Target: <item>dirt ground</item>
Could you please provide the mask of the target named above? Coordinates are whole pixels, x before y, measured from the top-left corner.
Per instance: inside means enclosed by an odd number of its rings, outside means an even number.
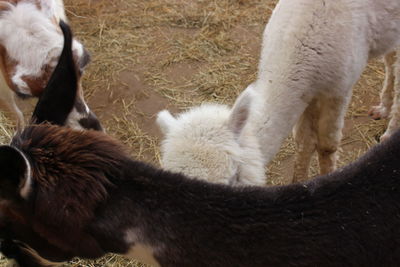
[[[159,143],[162,136],[155,123],[155,115],[159,111],[166,108],[175,113],[205,101],[232,104],[239,93],[251,82],[255,79],[259,57],[262,31],[277,1],[273,0],[65,0],[66,10],[76,37],[81,40],[92,54],[92,61],[85,74],[83,85],[87,101],[106,128],[107,132],[128,145],[133,156],[139,159],[159,165]],[[374,121],[367,117],[367,112],[372,104],[377,104],[379,92],[383,82],[384,72],[382,61],[378,59],[370,63],[354,90],[354,94],[347,115],[340,155],[339,165],[343,165],[352,161],[364,153],[368,148],[376,143],[386,126],[387,121]],[[284,184],[288,182],[292,172],[294,146],[289,136],[274,162],[267,168],[272,184]],[[140,266],[115,256],[109,256],[97,261],[85,261],[77,260],[65,266]],[[34,101],[20,103],[28,117],[35,102]],[[316,176],[318,168],[314,159],[311,173]],[[10,127],[11,122],[6,118],[1,117],[4,124]],[[7,140],[10,136],[4,136],[3,140]]]

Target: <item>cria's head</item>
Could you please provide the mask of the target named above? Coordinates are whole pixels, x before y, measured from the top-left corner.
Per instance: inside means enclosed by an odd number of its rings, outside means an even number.
[[[164,139],[161,147],[163,168],[176,172],[180,172],[192,178],[197,178],[212,182],[227,184],[234,184],[240,174],[240,166],[243,164],[242,157],[243,150],[239,140],[247,121],[250,107],[250,94],[247,93],[240,96],[232,109],[224,105],[214,104],[205,104],[193,108],[175,117],[165,110],[160,112],[157,118],[157,122],[164,135]]]

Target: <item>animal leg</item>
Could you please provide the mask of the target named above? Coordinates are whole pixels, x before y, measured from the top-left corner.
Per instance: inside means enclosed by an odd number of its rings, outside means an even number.
[[[384,59],[385,67],[385,78],[382,90],[380,94],[380,104],[372,107],[368,113],[372,118],[376,120],[384,118],[387,118],[391,110],[393,102],[393,97],[395,78],[395,63],[397,59],[396,53],[395,51],[389,53],[385,55]]]
[[[15,99],[15,95],[13,91],[7,87],[5,88],[1,88],[0,92],[0,96],[1,98],[7,106],[9,110],[10,111],[15,114],[16,118],[16,120],[17,130],[21,130],[24,126],[24,118],[23,114],[16,104]]]
[[[293,133],[296,146],[296,150],[294,170],[293,178],[292,182],[305,181],[308,177],[308,172],[312,156],[316,149],[317,145],[317,134],[316,130],[318,116],[317,101],[314,99],[306,109],[293,129]]]
[[[318,141],[317,148],[319,161],[320,171],[321,174],[325,174],[331,172],[336,168],[337,152],[342,136],[342,129],[344,125],[344,118],[348,101],[351,97],[344,98],[340,97],[332,98],[322,97],[320,100],[320,104],[318,126]]]
[[[23,113],[21,111],[16,104],[14,97],[13,97],[11,102],[8,103],[9,107],[14,113],[16,115],[17,123],[16,122],[17,127],[17,131],[18,131],[22,130],[25,124],[24,119]]]
[[[400,79],[400,60],[399,56],[396,56],[396,61],[393,65],[394,86],[394,90],[393,103],[391,107],[390,116],[390,120],[387,128],[385,132],[381,137],[380,140],[383,141],[390,137],[396,130],[400,128]],[[400,53],[400,49],[398,49],[397,52]]]

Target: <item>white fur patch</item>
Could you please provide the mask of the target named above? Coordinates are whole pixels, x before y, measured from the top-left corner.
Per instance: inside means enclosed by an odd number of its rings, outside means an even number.
[[[232,111],[226,105],[208,104],[203,104],[177,116],[175,121],[171,123],[164,119],[164,123],[168,124],[168,130],[165,134],[165,138],[162,143],[162,165],[165,169],[176,172],[180,172],[190,177],[205,180],[209,182],[227,184],[242,184],[261,185],[265,184],[265,179],[263,161],[258,145],[258,141],[250,131],[243,133],[248,138],[246,143],[242,144],[230,127],[228,122]]]
[[[67,118],[66,125],[73,129],[78,130],[86,130],[80,125],[79,120],[86,117],[87,115],[88,114],[83,114],[78,112],[75,107],[74,107],[71,112],[68,116]],[[88,109],[86,105],[84,106]]]
[[[123,256],[125,256],[129,258],[135,259],[141,262],[148,264],[155,267],[159,267],[160,265],[154,257],[153,255],[153,251],[150,247],[143,245],[137,244],[139,245],[136,245],[132,246],[128,253]]]
[[[165,139],[162,143],[162,167],[168,170],[182,173],[190,177],[201,179],[211,182],[218,183],[229,184],[232,177],[236,176],[240,159],[240,148],[234,137],[233,133],[227,128],[227,123],[230,113],[229,109],[226,105],[208,104],[203,104],[177,116],[174,123],[169,123],[168,131],[165,134]]]
[[[73,49],[79,59],[80,58],[82,57],[84,52],[84,48],[82,44],[79,42],[75,40],[73,40]]]
[[[66,16],[65,11],[64,4],[62,0],[56,0],[55,10],[56,16],[59,22],[59,19],[63,20],[64,22],[68,22],[68,20]]]
[[[129,229],[126,234],[125,239],[128,244],[133,244],[128,252],[129,253],[124,254],[125,257],[132,258],[144,263],[149,264],[155,267],[159,267],[160,265],[156,259],[154,257],[154,249],[150,246],[142,244],[138,241],[138,235],[137,235],[135,230]]]
[[[160,111],[157,115],[156,123],[158,124],[161,130],[164,134],[167,134],[171,126],[172,128],[175,123],[176,123],[176,119],[166,110]]]

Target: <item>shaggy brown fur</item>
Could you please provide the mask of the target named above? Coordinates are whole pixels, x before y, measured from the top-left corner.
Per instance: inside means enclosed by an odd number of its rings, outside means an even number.
[[[46,236],[50,242],[68,251],[75,250],[77,246],[83,249],[88,234],[84,234],[86,225],[95,219],[95,212],[99,205],[108,199],[108,191],[112,189],[113,185],[106,177],[120,177],[123,162],[125,162],[124,148],[113,141],[106,135],[99,135],[94,132],[75,132],[65,128],[47,125],[40,125],[27,128],[22,134],[13,140],[12,145],[17,147],[28,156],[31,163],[36,191],[30,198],[33,209],[30,223],[40,236]],[[49,208],[53,213],[48,214]],[[60,225],[64,225],[60,232]],[[40,203],[49,203],[44,206]]]

